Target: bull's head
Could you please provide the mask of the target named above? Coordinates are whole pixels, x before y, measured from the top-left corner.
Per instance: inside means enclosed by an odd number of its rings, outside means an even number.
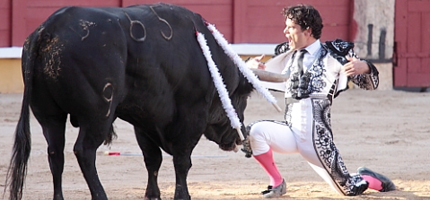
[[[219,147],[224,150],[231,150],[236,149],[236,145],[242,143],[241,139],[247,135],[245,127],[241,126],[241,131],[237,130],[244,120],[244,113],[247,103],[247,99],[255,86],[258,92],[262,93],[270,102],[275,103],[276,101],[267,90],[263,89],[254,74],[248,69],[246,65],[233,50],[220,32],[211,24],[205,22],[205,24],[212,34],[214,38],[208,40],[210,44],[212,39],[216,40],[217,45],[209,45],[215,48],[215,55],[221,63],[219,71],[224,71],[224,75],[228,76],[223,78],[227,88],[223,88],[222,78],[217,71],[215,62],[213,62],[209,46],[208,47],[202,33],[197,32],[197,39],[208,62],[208,67],[216,87],[221,97],[222,101],[218,98],[214,98],[210,107],[207,127],[204,133],[207,138],[218,143]],[[238,68],[231,68],[234,62]],[[231,106],[226,97],[229,97],[232,105]],[[236,113],[232,113],[231,107],[233,107]],[[220,48],[216,47],[221,47],[223,53],[220,53]]]
[[[204,133],[204,134],[208,139],[217,143],[221,149],[228,151],[236,149],[236,145],[240,145],[242,142],[239,136],[237,131],[231,127],[231,123],[229,119],[226,114],[226,112],[223,108],[219,97],[216,95],[210,109],[208,125]],[[247,105],[247,100],[254,88],[245,78],[241,73],[236,73],[238,78],[234,80],[236,87],[231,89],[234,92],[230,92],[230,98],[233,106],[242,124],[244,120],[244,112]],[[241,126],[242,133],[246,134],[245,126]]]

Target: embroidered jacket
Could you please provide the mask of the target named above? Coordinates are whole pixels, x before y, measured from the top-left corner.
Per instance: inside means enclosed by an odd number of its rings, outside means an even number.
[[[362,89],[371,90],[376,89],[379,83],[378,71],[372,63],[366,61],[371,72],[367,74],[354,75],[350,77],[346,76],[341,69],[343,65],[350,61],[346,60],[346,56],[357,57],[353,50],[354,44],[338,39],[337,40],[321,43],[321,49],[318,57],[310,68],[301,76],[298,75],[298,71],[296,66],[286,66],[287,62],[292,58],[293,51],[289,51],[288,43],[283,43],[277,46],[275,50],[275,57],[266,63],[267,69],[265,70],[280,73],[285,73],[290,76],[286,83],[265,83],[268,88],[276,90],[285,91],[285,97],[288,98],[300,99],[315,96],[327,96],[330,100],[335,97],[341,92],[348,89],[348,81],[351,81]]]

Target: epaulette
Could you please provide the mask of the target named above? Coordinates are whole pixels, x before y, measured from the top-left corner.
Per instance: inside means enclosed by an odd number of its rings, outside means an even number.
[[[283,53],[287,52],[289,49],[289,43],[287,42],[283,42],[285,43],[278,44],[275,48],[275,56],[276,56]]]
[[[326,41],[325,43],[330,50],[334,53],[342,56],[346,56],[349,52],[350,50],[354,48],[354,43],[349,42],[341,40],[342,39],[337,39],[333,41]]]
[[[322,44],[329,52],[331,56],[332,56],[336,59],[342,64],[345,64],[349,61],[345,58],[350,52],[350,50],[354,48],[354,43],[349,42],[341,40],[342,39],[337,39],[333,41],[326,41],[326,42]],[[354,55],[349,55],[352,56]]]

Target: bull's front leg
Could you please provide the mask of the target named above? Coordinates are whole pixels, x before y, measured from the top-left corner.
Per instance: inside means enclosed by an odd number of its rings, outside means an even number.
[[[173,159],[175,171],[176,179],[175,194],[174,199],[188,200],[191,199],[190,195],[189,195],[187,183],[187,178],[188,172],[192,165],[191,160],[191,152],[179,155],[173,155]]]

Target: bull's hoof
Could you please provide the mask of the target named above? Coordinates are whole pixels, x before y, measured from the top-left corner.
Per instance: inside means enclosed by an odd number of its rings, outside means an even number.
[[[148,197],[146,195],[144,199],[147,200],[161,200],[161,198],[159,197]]]

